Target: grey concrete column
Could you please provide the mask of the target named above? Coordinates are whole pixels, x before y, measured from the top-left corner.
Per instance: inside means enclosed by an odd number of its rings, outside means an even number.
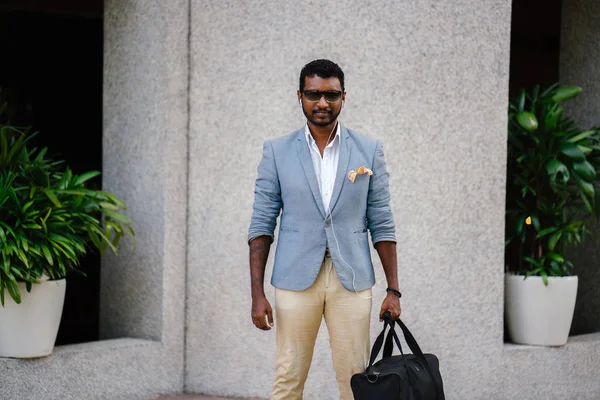
[[[143,0],[129,1],[107,0],[105,4],[103,182],[104,189],[116,193],[127,203],[136,233],[137,247],[134,252],[128,245],[118,257],[109,255],[103,259],[101,282],[101,338],[131,337],[160,340],[164,346],[163,367],[174,380],[182,385],[183,367],[183,341],[186,249],[188,82],[188,29],[189,9],[187,0]]]
[[[316,58],[329,58],[339,63],[346,73],[347,101],[340,121],[347,126],[383,141],[391,177],[392,204],[397,224],[400,284],[403,291],[404,317],[425,350],[439,354],[447,381],[447,398],[491,398],[500,388],[502,366],[504,215],[510,12],[510,1],[332,1],[328,2],[278,1],[192,1],[190,124],[190,192],[186,387],[189,391],[246,396],[268,397],[274,375],[275,333],[258,331],[251,323],[248,260],[246,236],[252,206],[254,181],[264,139],[280,136],[302,126],[304,118],[295,98],[301,66]],[[305,392],[306,398],[338,399],[326,329],[322,326]],[[377,317],[386,285],[381,265],[373,252],[378,284],[374,287],[372,335],[382,328]],[[267,283],[267,297],[273,302],[273,291]]]
[[[563,83],[571,85],[580,85],[583,89],[582,95],[567,104],[567,112],[584,128],[600,126],[600,24],[600,3],[593,0],[575,0],[563,2],[560,65],[560,78]],[[600,332],[600,225],[595,225],[594,230],[594,237],[582,246],[572,251],[572,259],[575,265],[575,272],[579,277],[579,288],[574,319],[571,334],[577,334],[595,332]]]

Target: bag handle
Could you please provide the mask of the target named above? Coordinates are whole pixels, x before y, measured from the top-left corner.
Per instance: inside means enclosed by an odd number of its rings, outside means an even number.
[[[386,358],[390,356],[392,356],[393,352],[394,343],[393,339],[393,335],[389,334],[386,336],[384,346],[382,358]],[[392,322],[392,329],[393,327],[393,320]]]
[[[383,344],[386,329],[390,323],[389,321],[385,320],[384,321],[384,325],[383,329],[379,335],[378,336],[373,345],[371,352],[370,359],[367,370],[370,370],[376,359],[380,351]],[[386,349],[388,347],[386,342]],[[385,350],[384,352],[384,357],[385,355]]]
[[[406,341],[409,347],[412,351],[415,356],[422,362],[434,386],[436,393],[436,399],[439,399],[440,391],[437,382],[434,378],[433,373],[430,366],[425,357],[416,340],[410,331],[403,322],[399,318],[395,321],[391,321],[391,315],[387,316],[390,321],[391,330],[390,330],[389,334],[393,335],[394,340],[399,348],[403,356],[402,350],[399,338],[394,328],[394,322],[397,322],[400,327],[401,328]],[[384,313],[384,319],[387,317]],[[408,373],[408,367],[407,369],[407,375]],[[405,367],[406,369],[406,362]]]
[[[392,355],[393,349],[393,335],[391,334],[394,329],[394,322],[389,318],[384,318],[384,326],[381,332],[378,336],[373,345],[371,352],[369,364],[367,369],[370,369],[374,363],[381,350],[385,338],[385,343],[384,352],[382,358],[386,358]],[[390,329],[387,336],[385,336],[386,330],[389,325]],[[402,352],[401,346],[398,346],[401,352]]]
[[[392,338],[395,338],[398,347],[402,355],[402,360],[404,365],[411,389],[412,391],[412,383],[408,367],[404,355],[402,347],[397,337],[397,335],[394,329],[394,321],[391,320],[391,314],[386,317],[384,314],[384,326],[382,331],[377,338],[374,343],[371,353],[369,364],[366,371],[367,375],[372,368],[373,364],[379,353],[383,344],[386,328],[390,327],[385,343],[383,359],[392,355],[393,347]]]

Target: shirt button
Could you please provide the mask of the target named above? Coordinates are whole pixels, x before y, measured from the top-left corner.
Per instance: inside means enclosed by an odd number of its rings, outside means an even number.
[[[331,224],[331,220],[329,219],[328,218],[325,222],[325,227],[328,228]]]

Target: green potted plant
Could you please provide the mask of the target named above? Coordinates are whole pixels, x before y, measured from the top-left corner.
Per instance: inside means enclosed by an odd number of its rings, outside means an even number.
[[[86,187],[90,179],[99,175],[98,170],[76,175],[62,162],[49,159],[46,155],[47,149],[28,148],[33,135],[26,130],[0,122],[0,357],[38,357],[50,354],[54,346],[62,312],[66,285],[65,277],[71,271],[78,271],[79,259],[94,247],[102,253],[108,248],[117,253],[120,239],[125,235],[135,238],[129,217],[121,212],[127,208],[120,199],[112,194]]]
[[[580,244],[590,232],[589,225],[593,217],[597,218],[600,205],[597,187],[597,171],[600,167],[600,129],[581,130],[574,121],[564,115],[562,103],[580,94],[581,87],[567,87],[554,84],[542,92],[537,85],[529,95],[523,90],[517,98],[508,105],[508,148],[506,214],[506,243],[505,308],[508,331],[513,342],[536,345],[560,346],[567,342],[574,311],[578,283],[577,276],[572,276],[573,263],[566,258],[566,250],[572,246]]]

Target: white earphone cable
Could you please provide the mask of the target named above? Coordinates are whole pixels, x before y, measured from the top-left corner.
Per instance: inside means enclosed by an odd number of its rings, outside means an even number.
[[[354,292],[363,299],[368,300],[372,298],[372,295],[367,297],[362,296],[356,289],[355,283],[356,275],[354,269],[346,262],[342,256],[340,248],[339,242],[335,233],[333,218],[331,209],[330,208],[330,203],[328,203],[327,208],[327,212],[326,219],[329,218],[331,222],[331,226],[333,234],[336,244],[337,251],[341,261],[352,271],[353,277],[352,283]],[[338,123],[336,119],[336,123],[333,128],[327,140],[326,145],[329,144],[329,141],[333,132],[337,127]],[[340,144],[341,146],[341,141]]]

